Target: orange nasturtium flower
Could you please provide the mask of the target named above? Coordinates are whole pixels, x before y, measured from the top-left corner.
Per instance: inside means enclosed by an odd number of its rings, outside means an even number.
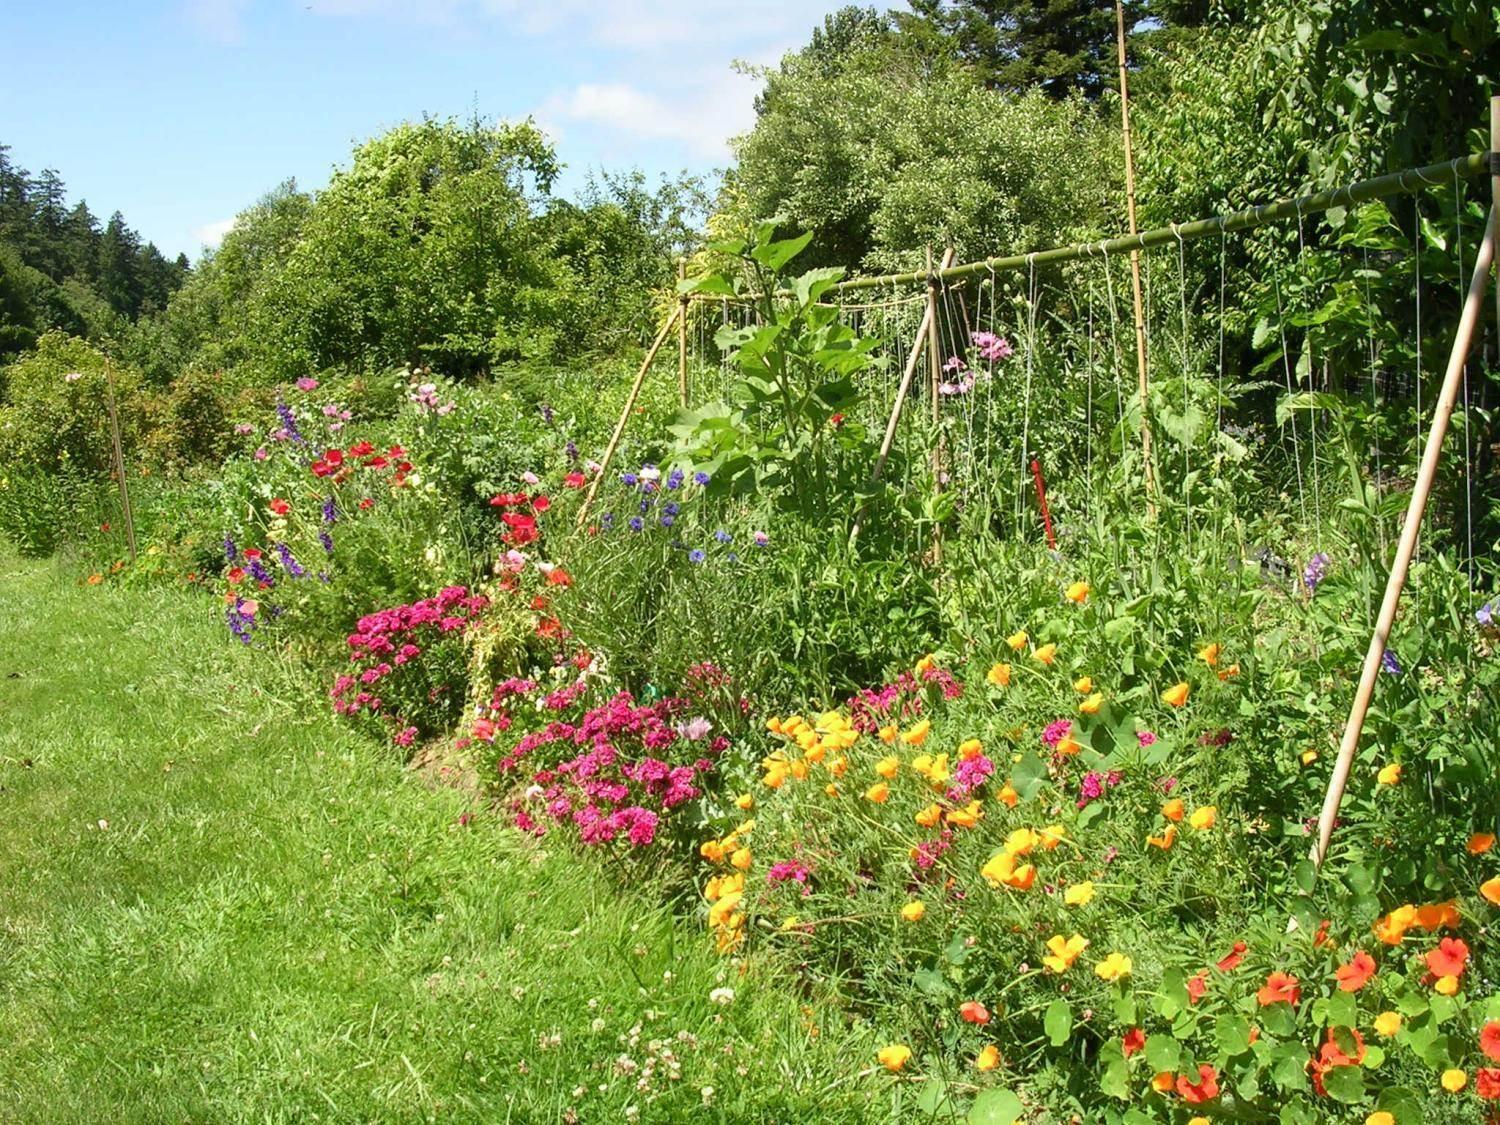
[[[1166,1093],[1172,1091],[1174,1084],[1174,1075],[1170,1072],[1159,1072],[1153,1076],[1151,1084],[1153,1089],[1159,1093]]]
[[[1122,1054],[1127,1060],[1135,1053],[1143,1049],[1146,1044],[1146,1036],[1143,1029],[1139,1027],[1132,1027],[1122,1036]]]
[[[1447,1091],[1455,1094],[1461,1092],[1467,1084],[1467,1076],[1464,1070],[1456,1068],[1450,1068],[1443,1072],[1440,1079],[1442,1087]]]
[[[991,1013],[981,1002],[972,1000],[963,1003],[958,1007],[962,1019],[967,1022],[979,1025],[985,1025],[991,1021]]]
[[[1046,665],[1050,665],[1054,663],[1058,646],[1054,643],[1049,643],[1036,649],[1032,655],[1035,660]]]
[[[1176,1090],[1186,1103],[1196,1105],[1217,1098],[1219,1091],[1216,1068],[1207,1064],[1200,1064],[1198,1080],[1195,1084],[1185,1075],[1179,1075],[1176,1080]]]
[[[1178,682],[1161,693],[1162,701],[1175,708],[1183,707],[1188,699],[1190,690],[1189,685],[1185,682]]]
[[[1492,1061],[1500,1062],[1500,1020],[1490,1020],[1482,1028],[1479,1037],[1479,1044],[1482,1051]]]
[[[1367,952],[1357,951],[1350,962],[1337,968],[1335,974],[1338,989],[1347,992],[1356,992],[1365,986],[1376,973],[1376,962]]]
[[[1466,943],[1461,939],[1448,937],[1441,939],[1437,948],[1427,953],[1425,959],[1428,969],[1437,977],[1459,977],[1464,972],[1470,951]]]
[[[1089,583],[1082,581],[1076,581],[1066,588],[1064,596],[1073,603],[1081,605],[1086,601],[1091,589]]]
[[[1474,833],[1467,842],[1466,849],[1470,855],[1483,855],[1492,849],[1496,842],[1496,835],[1492,833]]]
[[[1265,985],[1256,994],[1258,1003],[1262,1006],[1283,1002],[1296,1006],[1300,998],[1300,986],[1297,978],[1284,972],[1277,971],[1269,974]]]
[[[1185,808],[1183,800],[1179,798],[1172,798],[1165,802],[1161,809],[1161,814],[1168,819],[1175,822],[1180,822],[1184,818]]]
[[[1011,679],[1011,665],[1003,662],[997,662],[992,665],[987,674],[987,680],[992,686],[1002,687],[1009,686]]]
[[[1047,939],[1046,946],[1050,953],[1043,956],[1042,960],[1045,967],[1054,973],[1063,974],[1073,965],[1089,944],[1089,940],[1076,933],[1066,939],[1060,934]]]
[[[1000,1054],[997,1047],[993,1044],[987,1044],[978,1054],[975,1059],[974,1065],[977,1070],[984,1071],[991,1071],[997,1068],[1000,1062]]]
[[[910,1048],[902,1044],[894,1044],[881,1048],[877,1053],[877,1058],[881,1065],[891,1072],[899,1072],[913,1056]]]

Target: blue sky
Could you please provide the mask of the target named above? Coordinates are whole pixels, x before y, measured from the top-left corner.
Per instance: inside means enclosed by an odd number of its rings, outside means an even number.
[[[727,138],[750,124],[755,83],[731,68],[735,59],[766,65],[798,45],[841,0],[663,0],[238,0],[165,0],[159,3],[19,0],[3,16],[4,66],[0,68],[0,143],[30,172],[55,167],[68,185],[70,203],[84,197],[101,219],[117,208],[136,229],[170,255],[183,250],[195,259],[204,244],[214,244],[237,212],[288,176],[307,188],[320,187],[357,141],[422,114],[518,119],[533,115],[552,137],[567,168],[558,192],[574,191],[590,168],[640,167],[649,173],[713,170],[728,163]]]

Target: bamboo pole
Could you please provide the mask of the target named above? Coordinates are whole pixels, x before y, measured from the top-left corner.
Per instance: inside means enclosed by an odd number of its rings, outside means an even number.
[[[137,560],[137,544],[133,522],[133,513],[129,494],[114,384],[112,363],[106,359],[104,370],[106,381],[106,399],[110,428],[113,462],[117,478],[128,548],[132,564]]]
[[[1500,124],[1500,95],[1490,97],[1490,158],[1492,205],[1500,209],[1500,154]],[[1495,302],[1496,312],[1495,334],[1497,361],[1500,361],[1500,262],[1496,264]],[[1419,229],[1414,237],[1422,236]]]
[[[895,436],[904,404],[925,342],[929,333],[929,324],[934,310],[929,301],[914,338],[912,347],[906,362],[876,459],[872,468],[871,483],[877,483],[881,479]],[[851,531],[851,544],[857,537],[860,530],[863,512],[863,505]],[[943,267],[950,265],[954,252],[951,246],[946,252],[943,261]]]
[[[1309,858],[1318,867],[1326,857],[1336,816],[1344,793],[1417,540],[1429,495],[1433,486],[1449,422],[1462,381],[1462,375],[1481,315],[1489,272],[1494,256],[1499,208],[1492,206],[1474,269],[1408,507],[1385,591],[1317,826],[1317,837]]]
[[[1154,515],[1154,485],[1151,452],[1151,433],[1149,413],[1147,340],[1144,319],[1140,256],[1142,250],[1138,247],[1131,250],[1132,295],[1141,418],[1141,438],[1144,482],[1149,513]],[[1116,0],[1116,29],[1120,99],[1129,233],[1133,238],[1138,235],[1133,152],[1131,139],[1123,0]]]
[[[685,411],[689,405],[688,378],[687,328],[689,299],[685,292],[679,298],[678,335],[678,378],[680,407]],[[678,283],[685,281],[687,273],[687,262],[685,257],[678,257]]]
[[[1489,158],[1487,153],[1475,153],[1440,163],[1402,170],[1369,180],[1358,181],[1342,187],[1298,197],[1283,198],[1251,208],[1114,238],[984,259],[937,270],[938,281],[944,282],[1026,268],[1030,264],[1043,265],[1101,256],[1125,254],[1134,249],[1143,250],[1184,240],[1257,228],[1281,220],[1325,212],[1336,207],[1347,207],[1450,182],[1455,175],[1468,178],[1489,174]],[[929,275],[923,270],[849,279],[830,287],[831,294],[883,287],[927,285]]]
[[[609,442],[603,455],[600,467],[589,487],[577,518],[577,526],[583,526],[601,483],[607,473],[614,454],[622,437],[648,371],[655,357],[667,338],[674,324],[680,322],[685,305],[680,301],[663,324],[648,351],[637,373]]]

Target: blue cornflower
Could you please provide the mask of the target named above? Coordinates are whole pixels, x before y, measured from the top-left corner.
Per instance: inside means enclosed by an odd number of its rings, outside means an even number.
[[[326,553],[330,555],[334,553],[334,543],[331,535],[327,530],[319,531],[318,538]]]
[[[540,405],[540,411],[545,422],[549,425],[553,423],[554,417],[554,412],[550,404],[544,403]]]
[[[680,488],[686,476],[681,468],[674,468],[666,479],[665,485],[670,490],[676,490]]]
[[[319,581],[325,584],[328,584],[332,582],[331,575],[326,571],[318,571],[318,577]]]
[[[700,470],[694,473],[693,478],[694,482],[701,486],[707,485],[711,479],[709,474]]]
[[[571,439],[565,444],[565,454],[570,462],[576,462],[579,457],[579,451],[575,442]]]
[[[726,556],[727,560],[732,563],[736,563],[740,560],[737,552],[729,551]]]
[[[633,486],[637,484],[639,479],[634,472],[627,472],[621,474],[620,480],[624,485]]]
[[[601,525],[605,530],[612,529],[614,525],[615,517],[612,512],[606,512],[601,517]]]
[[[639,503],[639,511],[643,514],[647,513],[651,510],[652,502],[649,498],[643,498]]]
[[[714,537],[719,543],[727,544],[733,542],[733,535],[719,528],[715,533]]]
[[[670,502],[664,505],[663,509],[666,515],[675,516],[680,513],[680,505],[675,502]]]
[[[666,528],[672,527],[675,522],[675,517],[669,514],[664,514],[660,520],[662,526]]]
[[[640,517],[632,517],[628,522],[629,529],[633,532],[639,532],[643,529],[644,523]]]
[[[1495,625],[1495,611],[1498,603],[1490,602],[1480,607],[1475,614],[1475,618],[1478,624],[1484,627],[1491,627]]]
[[[697,564],[703,563],[706,558],[705,552],[701,549],[693,549],[688,555],[690,562]]]
[[[322,512],[323,523],[330,524],[337,522],[339,516],[335,497],[331,495],[323,501]]]
[[[226,535],[223,542],[223,546],[226,562],[234,562],[238,555],[238,550],[236,545],[231,536]]]
[[[1382,655],[1381,664],[1382,671],[1393,676],[1400,676],[1403,670],[1396,656],[1391,650],[1387,648]]]

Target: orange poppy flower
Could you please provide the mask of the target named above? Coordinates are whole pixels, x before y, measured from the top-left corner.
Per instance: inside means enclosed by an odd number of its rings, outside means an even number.
[[[1161,814],[1168,819],[1175,822],[1179,822],[1183,819],[1185,812],[1184,802],[1178,798],[1173,798],[1164,803],[1161,809]]]
[[[1365,986],[1376,973],[1376,961],[1365,951],[1357,951],[1349,963],[1338,967],[1335,973],[1339,990],[1347,992],[1356,992]]]
[[[1215,1099],[1219,1094],[1216,1068],[1207,1064],[1200,1064],[1198,1071],[1198,1080],[1195,1084],[1185,1075],[1179,1075],[1176,1080],[1177,1093],[1189,1104],[1196,1105]]]
[[[1280,971],[1269,973],[1265,986],[1256,993],[1258,1003],[1262,1006],[1283,1002],[1293,1005],[1297,1004],[1300,998],[1300,985],[1296,977]]]
[[[1483,897],[1496,906],[1500,906],[1500,876],[1497,876],[1480,885],[1479,890]]]
[[[1175,842],[1177,835],[1177,829],[1175,824],[1169,824],[1162,836],[1148,836],[1146,841],[1147,847],[1156,847],[1164,851],[1170,849]]]
[[[1425,959],[1428,969],[1437,977],[1461,977],[1470,953],[1468,946],[1462,939],[1450,938],[1442,938],[1437,948],[1427,953]]]
[[[1179,682],[1161,693],[1162,701],[1175,708],[1179,708],[1185,705],[1189,696],[1189,685],[1185,682]]]
[[[1451,902],[1417,907],[1415,914],[1415,924],[1425,931],[1430,933],[1444,927],[1456,929],[1461,921],[1456,905]]]
[[[1383,943],[1393,945],[1400,944],[1406,932],[1415,922],[1415,907],[1405,904],[1375,922],[1372,927],[1377,938]]]
[[[1474,833],[1470,838],[1467,844],[1467,852],[1472,855],[1483,855],[1492,849],[1496,841],[1496,835],[1492,833]]]
[[[1490,1020],[1482,1029],[1479,1036],[1479,1044],[1483,1053],[1492,1060],[1500,1062],[1500,1021]]]

